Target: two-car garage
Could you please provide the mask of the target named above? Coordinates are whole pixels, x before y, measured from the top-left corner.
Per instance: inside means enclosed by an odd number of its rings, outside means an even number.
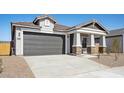
[[[52,34],[40,33],[28,32],[24,32],[23,35],[23,55],[49,55],[64,54],[65,52],[65,35]]]

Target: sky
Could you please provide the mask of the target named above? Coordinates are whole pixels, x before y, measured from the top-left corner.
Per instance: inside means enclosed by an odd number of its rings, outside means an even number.
[[[124,14],[50,14],[50,16],[51,16],[60,24],[66,25],[68,26],[72,26],[77,25],[81,23],[84,23],[93,19],[95,19],[102,24],[105,28],[109,30],[109,31],[115,29],[124,28]],[[11,39],[11,24],[9,23],[14,22],[31,22],[36,18],[34,17],[41,16],[41,14],[0,14],[0,41],[10,41]]]

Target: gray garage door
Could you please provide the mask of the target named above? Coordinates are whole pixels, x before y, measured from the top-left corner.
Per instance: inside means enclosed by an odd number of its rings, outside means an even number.
[[[23,36],[24,40],[24,47],[23,45],[24,49],[23,48],[24,52],[23,50],[24,54],[25,55],[51,55],[60,54],[64,54],[65,52],[65,36],[63,35],[47,34],[42,34],[44,33],[40,34],[38,33],[24,32],[24,38]]]

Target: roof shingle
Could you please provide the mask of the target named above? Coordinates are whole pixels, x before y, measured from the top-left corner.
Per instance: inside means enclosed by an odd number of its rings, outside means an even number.
[[[124,34],[124,28],[119,29],[111,30],[109,34],[107,35],[110,36],[120,35]]]
[[[15,22],[11,24],[23,26],[36,27],[38,28],[39,26],[34,24],[33,22]]]
[[[69,27],[64,25],[56,24],[55,25],[54,30],[57,31],[67,31],[67,29],[71,28]]]
[[[40,26],[35,24],[32,22],[16,22],[11,24],[15,25],[18,26],[18,25],[24,27],[22,26],[26,27],[24,26],[28,27],[35,28],[40,28]],[[55,24],[54,29],[56,31],[66,31],[66,29],[70,28],[70,27],[58,24]]]

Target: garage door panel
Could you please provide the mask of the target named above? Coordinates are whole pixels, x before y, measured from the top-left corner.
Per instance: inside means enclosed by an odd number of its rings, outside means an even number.
[[[29,35],[25,35],[25,41],[27,38],[27,40],[31,39],[32,40],[49,40],[53,39],[56,40],[60,38],[57,38],[61,36],[55,35],[50,35],[50,33],[48,37],[48,35],[42,34],[45,35],[41,37],[41,35],[35,34],[37,36],[34,36],[34,34],[30,34],[30,38],[29,36],[28,38]],[[55,38],[55,36],[56,36],[56,37]],[[50,38],[49,39],[49,37],[50,37]]]
[[[50,45],[54,45],[57,44],[55,45],[61,44],[62,46],[62,43],[60,43],[64,41],[56,41],[57,42],[53,41],[55,42],[49,41],[45,41],[41,40],[40,42],[38,41],[27,41],[29,40],[25,41],[25,43],[23,44],[30,45],[34,45],[32,44],[36,45],[34,44],[41,45],[45,45],[46,44]],[[42,41],[44,42],[41,42]]]
[[[65,44],[64,46],[65,42],[65,36],[63,35],[58,35],[48,34],[44,34],[32,33],[24,32],[24,50],[23,48],[24,52],[24,55],[49,55],[60,54],[64,54],[65,50]]]
[[[33,52],[42,52],[40,53],[44,52],[42,53],[46,52],[54,52],[58,51],[57,54],[58,52],[60,53],[62,52],[59,52],[60,51],[55,49],[51,50],[51,49],[46,50],[42,50],[36,49],[38,50],[32,50],[28,49],[26,51],[35,53]],[[49,51],[49,50],[50,50],[51,51]]]
[[[40,39],[37,39],[33,38],[35,39],[32,38],[24,39],[28,41],[29,39],[33,41],[38,41],[43,40],[43,42],[48,41],[54,41],[55,42],[60,40],[64,38],[59,37],[57,38],[51,38],[51,40],[48,36],[47,38],[45,37]],[[36,37],[39,38],[41,37]]]
[[[52,50],[50,51],[55,50],[57,51],[58,49],[58,51],[62,50],[62,47],[58,48],[59,47],[49,47],[51,48],[47,47],[42,48],[38,47],[37,48],[31,47],[27,47],[29,48],[25,48],[23,49],[27,51],[28,50],[34,51],[32,50],[40,50],[38,51],[43,50],[41,51],[46,50]]]
[[[62,54],[62,52],[54,50],[50,51],[52,50],[41,50],[43,51],[35,50],[26,50],[25,55],[52,55],[55,54],[53,55],[58,54]],[[48,54],[48,53],[49,53],[50,54]]]
[[[37,46],[38,47],[34,46],[25,46],[24,50],[25,49],[29,49],[27,50],[32,49],[33,50],[44,49],[48,49],[46,50],[51,49],[62,49],[64,47],[60,47],[54,46],[56,47],[52,46],[41,46],[43,47]]]

